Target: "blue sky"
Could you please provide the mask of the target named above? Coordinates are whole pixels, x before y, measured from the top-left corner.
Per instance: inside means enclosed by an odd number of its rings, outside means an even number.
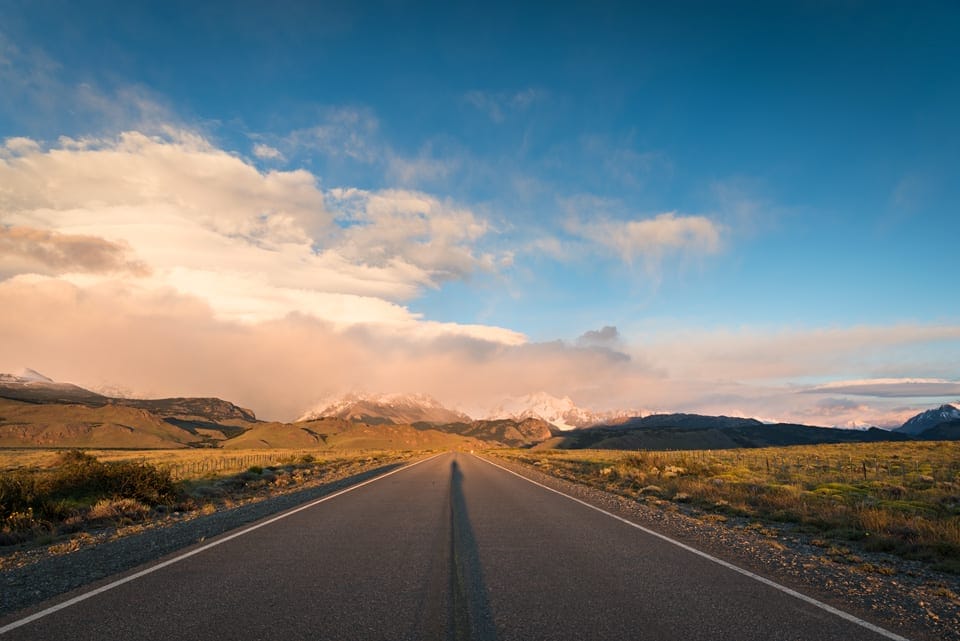
[[[298,314],[332,323],[334,332],[362,332],[396,314],[442,343],[444,333],[526,349],[553,345],[575,372],[583,354],[576,337],[607,325],[619,330],[606,349],[631,358],[623,389],[529,375],[530,388],[491,389],[491,395],[545,391],[588,404],[738,412],[831,422],[806,406],[842,397],[795,396],[793,388],[831,381],[890,379],[960,380],[960,312],[955,244],[960,230],[960,44],[960,10],[950,2],[671,3],[669,7],[631,3],[473,3],[212,3],[6,2],[0,12],[0,140],[8,140],[7,167],[20,182],[0,204],[0,224],[50,233],[45,244],[93,236],[149,267],[151,283],[137,275],[137,289],[167,289],[207,305],[216,321],[258,327]],[[141,226],[174,214],[142,189],[122,203],[142,208],[118,224],[116,203],[95,194],[50,212],[40,195],[67,181],[53,173],[90,166],[124,182],[168,188],[227,169],[224,156],[236,160],[229,176],[249,176],[260,210],[235,215],[226,181],[192,187],[175,216],[192,240],[169,240],[203,254],[237,237],[247,240],[216,267],[174,260]],[[36,267],[37,249],[17,233],[17,265],[4,268],[8,287],[39,276],[85,290],[133,278],[87,267]],[[960,386],[897,405],[878,382],[877,396],[841,396],[859,407],[838,422],[883,422],[921,405],[960,398]],[[86,369],[50,357],[48,367],[80,381],[156,393],[177,388],[173,378],[141,379],[121,368]],[[437,382],[443,376],[377,377],[374,355],[359,374],[325,384],[324,394],[374,380],[381,388],[415,380],[424,390],[469,407],[482,401]],[[172,178],[148,161],[176,152],[190,155],[197,173]],[[332,294],[376,298],[360,317],[329,312]],[[287,253],[295,236],[312,248],[330,278],[295,272],[311,258]],[[266,246],[292,262],[274,274],[266,259],[244,269],[244,250]],[[803,361],[790,348],[825,335],[820,355],[801,367],[771,368],[770,362]],[[239,290],[243,274],[257,270],[279,291],[256,296]],[[41,339],[22,335],[18,357],[39,369]],[[702,401],[710,384],[738,400],[725,405]],[[208,224],[202,206],[217,208],[228,224]],[[297,307],[294,289],[327,300]],[[311,394],[306,391],[273,413],[290,413]],[[143,134],[150,142],[122,143],[123,132]],[[123,152],[126,164],[108,165],[109,155]],[[430,344],[442,362],[449,348]],[[123,177],[124,165],[144,175]]]

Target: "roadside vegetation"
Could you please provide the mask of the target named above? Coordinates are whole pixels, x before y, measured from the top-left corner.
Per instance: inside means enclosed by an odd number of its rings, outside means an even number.
[[[6,451],[0,454],[0,555],[6,547],[29,542],[43,544],[66,541],[63,552],[76,548],[69,541],[90,536],[88,532],[141,527],[146,523],[172,517],[189,518],[305,486],[333,480],[391,463],[401,462],[415,456],[412,452],[366,452],[351,454],[312,454],[306,451],[245,452],[227,456],[206,452],[130,452],[114,451],[95,454],[78,450],[63,451]]]
[[[740,516],[758,528],[766,524],[792,524],[798,531],[811,535],[811,542],[824,548],[828,556],[851,563],[863,563],[849,547],[894,554],[906,559],[923,561],[940,570],[960,574],[960,441],[823,445],[731,450],[689,451],[515,450],[496,452],[498,456],[537,467],[542,472],[656,505],[682,504],[689,511],[717,520]]]

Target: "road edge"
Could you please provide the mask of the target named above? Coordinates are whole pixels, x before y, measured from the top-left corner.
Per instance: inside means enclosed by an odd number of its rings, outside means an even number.
[[[836,616],[873,632],[893,641],[912,641],[907,638],[819,600],[746,569],[627,519],[562,491],[548,486],[492,461],[483,456],[471,453],[475,458],[548,491],[552,492],[623,523],[642,532],[752,579]]]
[[[12,621],[0,627],[0,636],[4,634],[76,604],[201,553],[205,551],[325,502],[433,459],[446,453],[440,452],[407,464],[306,503],[289,509],[236,531],[226,533],[212,540],[173,557],[153,564],[143,569],[72,597],[66,600],[42,609],[29,615]]]

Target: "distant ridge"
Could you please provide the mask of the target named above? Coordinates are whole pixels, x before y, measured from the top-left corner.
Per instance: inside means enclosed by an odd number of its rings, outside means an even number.
[[[495,420],[506,419],[521,420],[529,418],[536,418],[547,422],[560,430],[572,430],[602,424],[612,424],[649,413],[641,410],[622,410],[599,412],[578,407],[568,396],[557,397],[545,392],[540,392],[517,397],[510,397],[500,402],[497,406],[486,412],[485,420]]]
[[[632,419],[618,425],[603,425],[567,432],[546,442],[543,446],[564,449],[630,449],[661,450],[726,449],[829,443],[891,441],[911,440],[910,436],[876,428],[866,430],[819,427],[793,424],[766,424],[754,419],[746,418],[689,414],[664,414]]]
[[[371,424],[403,424],[426,423],[437,424],[467,422],[472,420],[468,415],[445,407],[433,397],[423,394],[380,394],[361,392],[353,392],[343,396],[325,400],[299,418],[298,422],[323,418],[341,418],[346,420]]]
[[[326,402],[294,423],[258,421],[254,412],[218,398],[129,399],[105,396],[72,384],[58,382],[27,368],[18,374],[0,374],[0,447],[164,448],[206,447],[227,448],[411,449],[446,449],[486,447],[586,448],[638,450],[722,449],[828,443],[919,440],[960,440],[960,406],[950,403],[918,414],[896,430],[831,428],[792,424],[768,424],[752,418],[675,413],[616,418],[606,423],[569,429],[574,418],[589,420],[592,414],[575,406],[571,400],[535,394],[526,399],[527,408],[508,417],[474,420],[465,414],[445,407],[434,398],[420,394],[352,394]],[[562,424],[565,429],[535,413],[535,408]]]
[[[944,404],[939,407],[922,412],[909,419],[900,427],[895,429],[894,431],[915,436],[924,434],[929,430],[942,423],[953,421],[960,420],[960,404]]]

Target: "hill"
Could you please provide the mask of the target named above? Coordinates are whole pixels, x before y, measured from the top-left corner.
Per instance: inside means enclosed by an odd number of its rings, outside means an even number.
[[[0,398],[0,447],[127,448],[149,449],[199,446],[205,439],[203,435],[183,429],[145,410],[127,407],[107,405],[97,407],[75,404],[48,403],[40,404]]]
[[[658,415],[631,420],[619,425],[594,427],[565,433],[544,443],[543,446],[564,449],[633,449],[662,450],[747,448],[810,444],[911,440],[909,436],[875,428],[867,430],[856,430],[789,424],[765,424],[753,419],[705,416],[686,414]]]
[[[550,424],[540,419],[534,418],[517,419],[484,420],[465,422],[451,423],[440,425],[424,423],[414,424],[419,429],[430,429],[474,439],[492,445],[502,445],[510,447],[526,447],[537,444],[550,438],[556,433]]]

